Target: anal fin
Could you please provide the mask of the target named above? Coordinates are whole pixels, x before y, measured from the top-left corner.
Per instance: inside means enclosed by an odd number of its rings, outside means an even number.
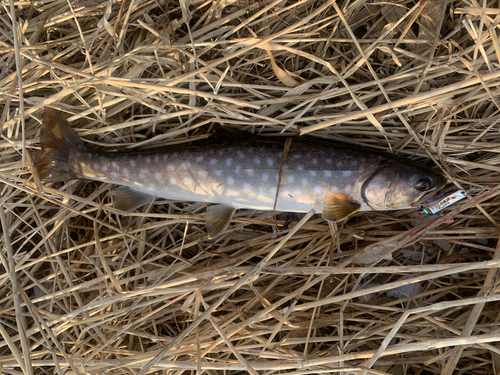
[[[228,226],[233,216],[236,209],[228,206],[217,204],[208,207],[205,215],[208,238],[212,239],[220,235]]]
[[[326,194],[325,201],[322,216],[325,220],[330,221],[339,221],[353,215],[361,208],[360,204],[348,201],[343,199],[345,197],[331,194]]]
[[[150,202],[154,199],[154,196],[134,190],[126,186],[122,186],[111,192],[114,203],[114,207],[118,209],[123,211],[128,212],[132,211]]]

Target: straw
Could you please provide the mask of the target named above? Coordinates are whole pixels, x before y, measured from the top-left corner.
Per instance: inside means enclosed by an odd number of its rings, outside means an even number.
[[[188,1],[8,1],[0,10],[0,98],[1,108],[0,171],[0,365],[2,374],[296,374],[500,374],[498,311],[500,304],[496,281],[499,267],[500,96],[500,45],[497,40],[500,12],[495,1],[432,0],[379,2],[373,1]],[[344,223],[328,224],[317,214],[291,214],[245,210],[237,211],[228,229],[216,240],[208,240],[204,221],[205,203],[159,200],[126,215],[112,207],[112,185],[89,181],[68,181],[52,185],[41,182],[33,163],[40,149],[40,129],[45,105],[60,110],[84,143],[102,152],[145,151],[207,140],[216,125],[273,137],[296,136],[357,146],[377,152],[394,152],[440,171],[449,179],[448,190],[469,189],[474,195],[429,218],[413,209],[357,214]]]

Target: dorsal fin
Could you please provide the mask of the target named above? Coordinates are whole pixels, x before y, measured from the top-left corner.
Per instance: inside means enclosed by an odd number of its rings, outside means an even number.
[[[214,126],[210,134],[209,139],[229,139],[242,141],[254,139],[258,136],[249,132],[244,131],[233,127],[226,126],[222,126]]]

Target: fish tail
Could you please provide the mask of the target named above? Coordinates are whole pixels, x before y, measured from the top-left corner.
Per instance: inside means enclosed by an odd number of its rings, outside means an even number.
[[[78,177],[75,170],[71,166],[71,161],[78,150],[89,150],[81,141],[59,111],[48,107],[44,107],[44,119],[42,125],[40,141],[42,150],[35,162],[40,178],[48,182],[56,182],[74,179]]]

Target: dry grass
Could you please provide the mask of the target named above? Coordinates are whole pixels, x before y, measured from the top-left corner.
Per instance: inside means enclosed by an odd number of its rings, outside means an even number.
[[[387,1],[249,1],[245,0],[117,1],[4,1],[0,10],[1,197],[0,358],[1,374],[276,374],[500,374],[498,270],[499,266],[500,116],[499,21],[498,1],[455,0]],[[42,108],[48,105],[64,110],[84,141],[102,150],[148,149],[204,139],[210,125],[221,124],[274,135],[300,133],[399,153],[441,169],[458,189],[490,189],[433,217],[420,217],[414,210],[359,215],[338,228],[311,214],[294,217],[262,212],[239,212],[228,232],[216,241],[207,241],[203,220],[204,205],[185,202],[159,202],[124,217],[108,205],[110,185],[80,181],[42,187],[31,162],[38,151]]]

